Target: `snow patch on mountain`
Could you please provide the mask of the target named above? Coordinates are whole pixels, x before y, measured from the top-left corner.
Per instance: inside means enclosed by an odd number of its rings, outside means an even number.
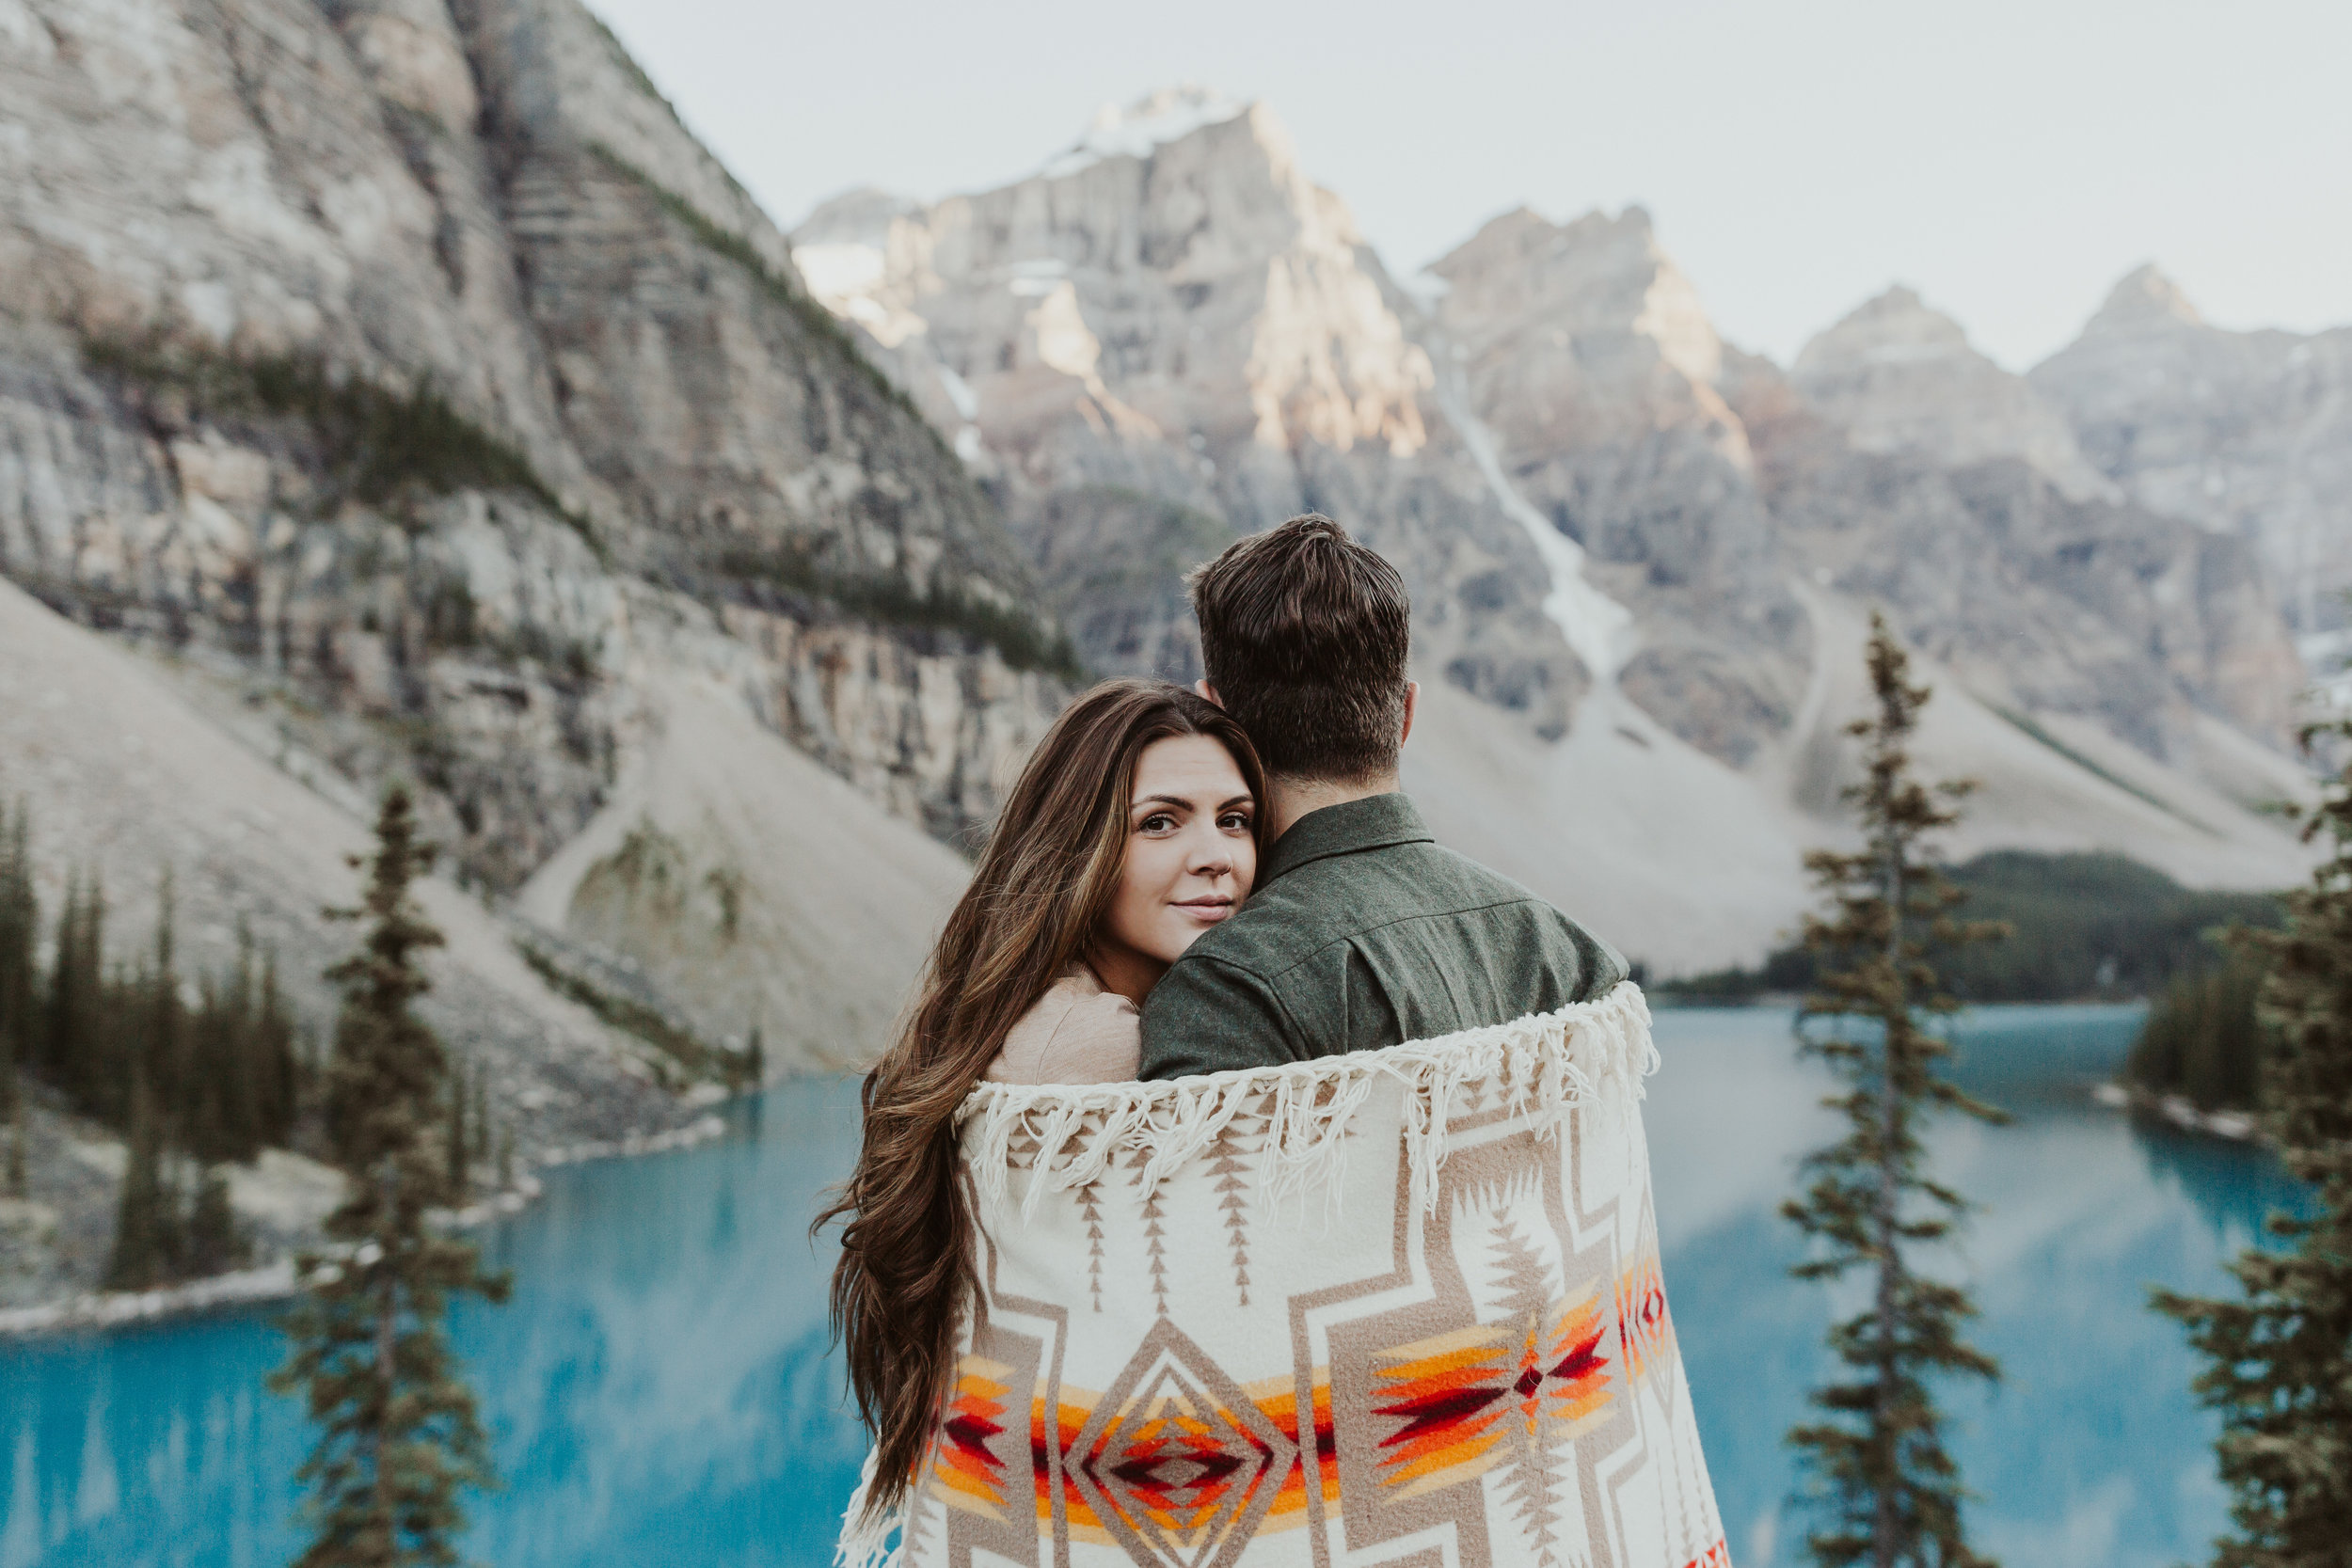
[[[882,190],[868,187],[850,190],[818,204],[790,234],[790,258],[811,295],[835,314],[858,323],[885,346],[894,346],[926,330],[921,318],[884,300],[892,277],[893,244],[902,235],[904,220],[918,210],[914,202]]]
[[[1463,386],[1458,350],[1435,356],[1440,362],[1434,389],[1440,410],[1457,430],[1487,486],[1505,513],[1524,530],[1549,574],[1549,588],[1543,601],[1544,613],[1555,624],[1597,684],[1611,686],[1634,648],[1635,633],[1632,612],[1589,581],[1584,575],[1585,552],[1521,495],[1504,471],[1491,430],[1471,412]]]
[[[1180,139],[1202,128],[1232,119],[1247,112],[1251,105],[1195,82],[1154,91],[1123,107],[1105,103],[1074,146],[1051,161],[1040,171],[1046,178],[1063,178],[1112,157],[1148,158],[1159,146]]]

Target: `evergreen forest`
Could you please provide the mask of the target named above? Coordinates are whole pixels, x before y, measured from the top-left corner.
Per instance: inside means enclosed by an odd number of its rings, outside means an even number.
[[[2221,962],[2179,977],[2153,1001],[2125,1068],[2124,1079],[2137,1089],[2156,1096],[2178,1095],[2201,1111],[2260,1107],[2268,1050],[2256,1007],[2266,967],[2258,952],[2240,943]]]
[[[280,987],[276,958],[240,929],[236,960],[223,972],[186,976],[177,953],[171,874],[163,873],[155,928],[145,946],[125,954],[109,951],[107,892],[96,875],[75,871],[54,915],[45,921],[32,861],[30,811],[22,804],[0,814],[0,1098],[6,1116],[6,1182],[12,1196],[24,1191],[29,1100],[39,1094],[57,1109],[93,1121],[124,1139],[127,1154],[117,1233],[105,1283],[112,1289],[140,1289],[235,1266],[243,1260],[223,1167],[295,1143],[310,1077],[298,1026]]]
[[[1954,995],[1974,1003],[2138,999],[2159,995],[2175,982],[2217,967],[2221,957],[2211,933],[2229,927],[2276,928],[2282,919],[2279,899],[2267,894],[2188,889],[2158,870],[2114,852],[2047,853],[1996,849],[1945,870],[1971,918],[1998,922],[2010,927],[2015,941],[1953,948],[1938,955],[1939,972]],[[1659,983],[1665,999],[1702,1004],[1740,1003],[1770,993],[1804,992],[1818,982],[1818,959],[1801,942],[1776,949],[1759,967],[1723,970]]]
[[[2328,853],[2306,885],[2288,894],[2283,929],[2241,933],[2233,942],[2233,985],[2246,993],[2217,1005],[2234,1016],[2242,1006],[2249,1046],[2259,1045],[2259,1072],[2248,1100],[2260,1104],[2264,1135],[2288,1172],[2307,1185],[2315,1203],[2307,1214],[2273,1213],[2262,1243],[2241,1252],[2229,1267],[2237,1290],[2204,1298],[2156,1289],[2153,1305],[2180,1322],[2203,1365],[2192,1387],[2222,1423],[2216,1449],[2219,1477],[2230,1496],[2231,1529],[2213,1544],[2213,1568],[2343,1568],[2352,1561],[2352,768],[2329,782],[2318,807],[2305,817],[2305,839],[2325,845]],[[2337,721],[2307,729],[2304,741],[2352,742],[2352,722]]]

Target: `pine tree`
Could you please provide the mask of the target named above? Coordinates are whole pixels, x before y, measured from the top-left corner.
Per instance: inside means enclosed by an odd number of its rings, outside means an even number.
[[[274,954],[259,959],[251,938],[241,923],[237,963],[225,976],[207,975],[199,982],[200,1003],[195,1015],[187,1021],[191,1152],[207,1162],[250,1162],[263,1147],[283,1147],[292,1136],[299,1107],[299,1069],[294,1056],[293,1025],[277,987]]]
[[[29,812],[21,800],[12,814],[0,808],[0,1043],[21,1052],[28,1047],[37,1026],[38,973],[36,957],[39,913],[29,847]]]
[[[475,1095],[471,1116],[471,1158],[477,1164],[488,1161],[492,1153],[491,1121],[488,1063],[485,1061],[477,1064],[475,1079]]]
[[[1963,1291],[1918,1274],[1913,1255],[1949,1233],[1965,1201],[1926,1173],[1921,1126],[1933,1110],[1949,1109],[1994,1121],[2000,1114],[1961,1093],[1937,1069],[1948,1048],[1921,1021],[1956,1010],[1929,958],[1931,949],[2000,935],[1999,928],[1953,921],[1958,896],[1927,856],[1926,836],[1956,820],[1947,804],[1965,785],[1923,786],[1913,775],[1907,747],[1930,691],[1908,684],[1908,659],[1881,617],[1874,617],[1867,657],[1877,714],[1848,727],[1862,742],[1867,779],[1845,793],[1857,807],[1865,844],[1856,853],[1816,852],[1806,859],[1826,911],[1806,921],[1805,944],[1817,959],[1818,978],[1798,1017],[1804,1053],[1824,1059],[1845,1088],[1824,1103],[1848,1117],[1848,1134],[1805,1161],[1811,1185],[1783,1211],[1815,1243],[1812,1256],[1791,1272],[1806,1280],[1834,1280],[1860,1271],[1874,1286],[1869,1308],[1832,1327],[1828,1343],[1850,1375],[1812,1395],[1829,1418],[1790,1431],[1825,1526],[1807,1536],[1812,1556],[1826,1568],[1992,1568],[1966,1545],[1960,1507],[1965,1492],[1948,1451],[1930,1379],[1957,1374],[1995,1379],[1997,1365],[1959,1338],[1960,1324],[1976,1310]],[[1861,1021],[1863,1029],[1810,1034],[1804,1025],[1818,1018]]]
[[[2250,1109],[2258,1106],[2265,1046],[2256,1009],[2266,965],[2259,946],[2233,932],[2230,957],[2220,965],[2175,978],[2149,1007],[2122,1076],[2145,1092],[2162,1095],[2180,1094],[2200,1109]]]
[[[199,981],[199,1003],[188,1023],[189,1099],[187,1147],[198,1159],[208,1164],[252,1158],[250,1106],[245,1104],[250,1086],[245,1080],[242,1054],[244,1044],[239,990],[233,977],[224,984],[208,975]]]
[[[385,795],[361,909],[337,913],[367,922],[359,950],[327,972],[344,993],[328,1069],[327,1114],[334,1160],[349,1178],[346,1200],[326,1222],[334,1255],[302,1259],[307,1291],[288,1320],[293,1354],[270,1380],[278,1392],[302,1391],[323,1434],[298,1476],[312,1488],[310,1511],[318,1531],[295,1568],[389,1568],[455,1563],[462,1488],[490,1484],[493,1473],[471,1392],[445,1340],[443,1323],[452,1291],[473,1291],[502,1300],[506,1284],[481,1273],[474,1248],[432,1230],[426,1211],[451,1200],[445,1152],[436,1137],[449,1066],[442,1044],[411,1009],[430,985],[418,964],[422,951],[441,942],[408,891],[431,863],[432,848],[419,842],[407,793],[396,787]]]
[[[84,1112],[95,1114],[110,1097],[104,1091],[118,1067],[112,1056],[116,1041],[107,1026],[108,1003],[103,944],[106,906],[102,885],[76,874],[69,879],[67,896],[58,917],[50,977],[44,989],[40,1040],[36,1054],[44,1076]],[[120,1125],[126,1107],[116,1106],[109,1119]]]
[[[142,969],[129,993],[130,1051],[135,1053],[134,1073],[143,1073],[167,1110],[167,1138],[183,1148],[217,1144],[224,1134],[215,1123],[216,1105],[212,1095],[200,1096],[189,1054],[186,1009],[181,994],[176,945],[176,885],[172,871],[167,866],[160,880],[157,917],[150,969]],[[98,1114],[103,1117],[115,1113],[111,1082],[100,1089]]]
[[[201,1174],[185,1227],[185,1268],[191,1275],[217,1275],[239,1267],[248,1260],[249,1249],[236,1224],[228,1184],[220,1166],[207,1166]]]
[[[2215,1544],[2217,1568],[2352,1568],[2352,767],[2335,778],[2305,826],[2306,840],[2326,836],[2331,851],[2306,885],[2286,896],[2288,924],[2280,932],[2244,932],[2239,940],[2268,963],[2256,1009],[2264,1029],[2263,1122],[2285,1166],[2314,1190],[2318,1212],[2307,1219],[2277,1214],[2268,1224],[2280,1250],[2248,1249],[2230,1266],[2243,1297],[2207,1300],[2157,1291],[2154,1305],[2185,1323],[2191,1343],[2208,1361],[2194,1385],[2201,1399],[2223,1418],[2217,1457],[2221,1479],[2231,1490],[2233,1529]],[[2308,730],[2306,748],[2324,735],[2352,740],[2352,722]]]
[[[37,955],[39,911],[29,851],[29,812],[20,800],[12,816],[0,810],[0,1134],[8,1140],[5,1170],[0,1175],[10,1196],[25,1195],[26,1112],[23,1075],[33,1053],[39,1020]]]
[[[275,949],[263,953],[252,1012],[251,1055],[257,1079],[256,1104],[259,1141],[268,1147],[285,1147],[291,1143],[300,1113],[304,1090],[304,1071],[296,1048],[296,1026],[287,1009],[278,982]]]
[[[462,1068],[453,1074],[448,1096],[449,1112],[446,1139],[447,1184],[452,1206],[464,1207],[470,1186],[469,1158],[471,1150],[467,1121],[469,1095]]]
[[[169,1178],[162,1120],[148,1085],[140,1079],[132,1087],[127,1164],[119,1200],[116,1235],[104,1283],[110,1291],[144,1291],[180,1276],[185,1259],[177,1194]]]
[[[225,976],[205,976],[199,987],[202,1002],[190,1028],[192,1065],[196,1092],[208,1102],[208,1117],[221,1133],[214,1150],[196,1149],[199,1157],[214,1161],[251,1162],[267,1139],[265,1101],[270,1092],[270,1069],[262,1035],[256,992],[256,952],[249,929],[241,919],[237,930],[237,959]]]
[[[29,810],[20,800],[12,815],[0,809],[0,1045],[15,1061],[30,1051],[37,1028],[39,911],[29,847]]]

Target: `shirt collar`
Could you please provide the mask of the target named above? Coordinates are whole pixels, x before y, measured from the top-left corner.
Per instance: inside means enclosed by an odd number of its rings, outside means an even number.
[[[1408,843],[1435,841],[1407,797],[1400,792],[1391,792],[1316,809],[1293,823],[1266,853],[1255,885],[1260,888],[1312,861]]]

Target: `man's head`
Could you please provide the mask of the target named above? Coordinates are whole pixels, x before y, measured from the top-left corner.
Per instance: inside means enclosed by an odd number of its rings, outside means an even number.
[[[1255,742],[1270,776],[1340,784],[1364,784],[1392,776],[1408,719],[1409,599],[1395,569],[1326,516],[1310,514],[1237,542],[1191,575],[1190,591],[1200,628],[1207,687]]]

